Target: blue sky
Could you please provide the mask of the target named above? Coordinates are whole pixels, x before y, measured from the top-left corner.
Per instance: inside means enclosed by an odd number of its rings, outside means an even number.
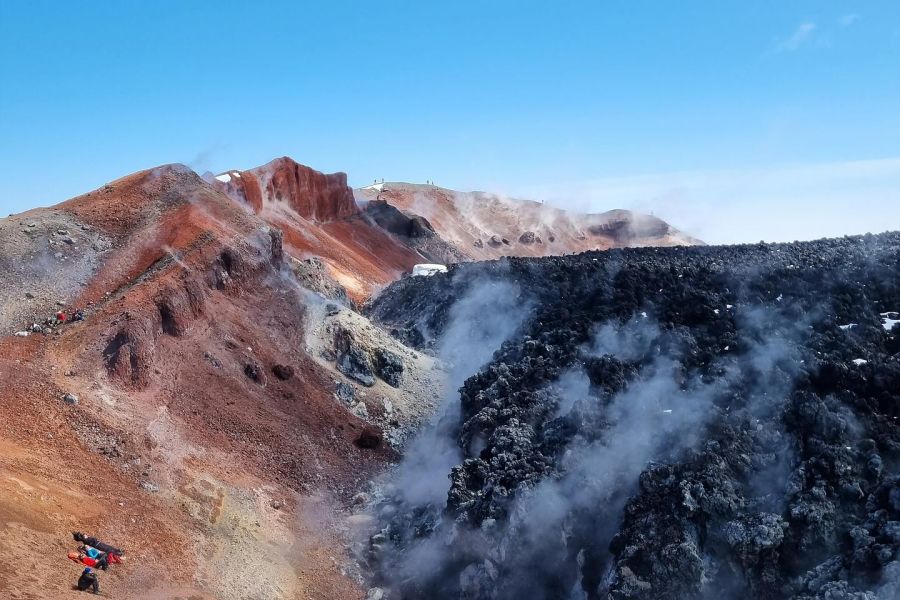
[[[377,179],[435,182],[456,189],[481,189],[544,198],[568,207],[595,210],[623,207],[651,211],[712,242],[804,238],[900,227],[900,2],[775,1],[589,2],[243,2],[161,1],[53,2],[0,0],[0,165],[2,214],[58,202],[133,171],[169,162],[184,162],[200,172],[252,167],[284,154],[324,171],[346,171],[355,186]]]

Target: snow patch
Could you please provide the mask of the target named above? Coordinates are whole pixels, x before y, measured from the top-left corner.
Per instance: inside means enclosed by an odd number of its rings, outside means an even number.
[[[852,361],[856,366],[860,366],[866,364],[867,364],[868,361],[864,359],[858,358],[857,359],[853,359]]]
[[[225,182],[226,183],[230,181],[231,179],[231,175],[227,173],[223,173],[223,174],[216,176],[215,179],[221,182]]]
[[[843,325],[839,325],[840,330],[848,330],[858,325],[855,323],[851,323],[849,324]]]
[[[413,267],[412,274],[414,276],[430,276],[439,273],[447,273],[447,266],[439,264],[418,264]]]
[[[894,326],[900,322],[900,313],[893,311],[882,313],[880,315],[882,318],[883,326],[886,331],[891,331]]]

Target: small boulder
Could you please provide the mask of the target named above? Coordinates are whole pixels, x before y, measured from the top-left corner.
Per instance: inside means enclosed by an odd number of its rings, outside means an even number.
[[[382,433],[378,428],[371,426],[366,426],[354,442],[356,446],[362,449],[376,449],[381,445],[382,439]]]
[[[375,378],[373,375],[371,361],[366,353],[357,347],[353,347],[346,353],[338,357],[337,366],[342,373],[355,380],[367,387],[372,387],[375,383]]]
[[[519,240],[520,243],[529,245],[535,243],[536,239],[536,234],[532,231],[526,231],[520,235]]]
[[[214,368],[218,369],[222,368],[222,364],[215,356],[208,352],[204,352],[204,359],[208,361]]]
[[[374,370],[370,356],[355,340],[352,333],[342,328],[338,328],[335,332],[334,344],[337,357],[337,369],[347,376],[357,381],[365,386],[370,387],[375,384]]]
[[[72,393],[66,393],[63,397],[64,402],[70,405],[76,405],[80,402],[78,396]]]
[[[244,368],[244,373],[247,377],[256,382],[260,383],[262,379],[262,369],[257,365],[253,363],[247,363]]]
[[[384,591],[380,588],[376,587],[374,588],[370,588],[367,592],[365,600],[384,600]]]
[[[159,491],[159,486],[149,481],[142,481],[139,486],[144,490],[151,493],[155,493]]]
[[[293,367],[285,365],[277,364],[273,366],[272,371],[275,377],[283,381],[289,380],[293,377],[294,373]]]
[[[367,406],[364,402],[360,402],[351,407],[351,412],[356,416],[364,420],[368,419],[369,415],[368,411]]]
[[[375,371],[378,377],[393,387],[399,387],[404,369],[404,364],[400,355],[382,348],[375,348],[374,355]]]
[[[355,391],[352,385],[345,382],[338,382],[335,387],[335,396],[342,401],[348,404],[352,404],[355,397]]]
[[[474,247],[479,248],[483,248],[483,244],[484,245],[481,239],[479,238],[477,238],[473,244]]]

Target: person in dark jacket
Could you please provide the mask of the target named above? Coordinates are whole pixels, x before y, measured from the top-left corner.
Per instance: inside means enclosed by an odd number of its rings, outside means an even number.
[[[99,594],[99,585],[97,576],[92,568],[89,567],[84,569],[79,578],[77,584],[77,589],[80,591],[86,591],[91,590],[93,594]]]
[[[123,557],[124,553],[122,550],[113,546],[103,542],[94,537],[86,535],[80,532],[73,532],[73,536],[74,540],[83,544],[89,546],[106,553],[116,555],[119,557]]]

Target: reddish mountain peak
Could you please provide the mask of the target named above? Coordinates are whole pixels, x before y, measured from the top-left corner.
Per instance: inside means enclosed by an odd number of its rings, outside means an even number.
[[[346,173],[325,174],[300,164],[288,157],[280,157],[262,166],[244,171],[229,171],[215,177],[212,184],[248,206],[257,214],[269,209],[292,212],[305,219],[322,222],[327,222],[359,214],[352,191],[347,184]]]

